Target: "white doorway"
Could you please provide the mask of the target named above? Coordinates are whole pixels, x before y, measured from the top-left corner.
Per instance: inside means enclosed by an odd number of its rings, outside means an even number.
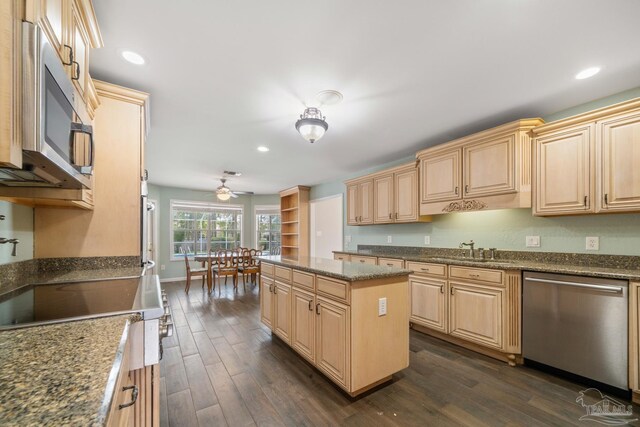
[[[147,234],[148,238],[147,255],[147,259],[154,262],[154,267],[149,270],[150,274],[157,274],[158,250],[157,251],[158,245],[158,204],[156,200],[149,199],[148,202],[149,207],[153,207],[148,211]]]
[[[342,250],[343,230],[343,195],[339,194],[315,200],[310,201],[310,256],[316,257],[333,259],[333,250]]]

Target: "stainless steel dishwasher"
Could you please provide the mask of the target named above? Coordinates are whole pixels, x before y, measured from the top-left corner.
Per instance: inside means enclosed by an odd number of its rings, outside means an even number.
[[[525,359],[536,362],[612,386],[624,390],[628,389],[628,285],[626,281],[532,272],[525,272],[523,290],[523,355]]]

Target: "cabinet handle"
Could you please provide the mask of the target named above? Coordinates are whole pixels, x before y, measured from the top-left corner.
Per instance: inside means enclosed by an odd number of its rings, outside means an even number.
[[[78,62],[74,61],[72,61],[72,65],[73,63],[75,66],[73,74],[71,78],[74,80],[78,81],[80,77],[80,65]]]
[[[429,272],[431,270],[428,268],[421,267],[421,271]]]
[[[319,306],[320,308],[320,303],[317,303],[316,306],[316,314],[319,315],[320,315]]]
[[[454,287],[451,287],[450,290],[450,294],[453,295],[454,295]]]
[[[74,62],[73,48],[70,46],[65,44],[62,46],[69,49],[69,62],[62,62],[63,64],[68,66],[73,64]]]
[[[469,273],[469,277],[474,278],[479,278],[480,276],[479,274]]]
[[[395,266],[391,263],[387,263],[386,265],[390,267],[391,267]]]
[[[389,213],[389,219],[392,219],[392,215],[393,214]]]
[[[270,283],[269,288],[269,292],[272,293],[273,293],[272,285]]]
[[[588,198],[589,197],[585,195],[584,198],[584,207],[587,207]]]
[[[468,194],[468,185],[465,185],[465,194]]]
[[[440,287],[440,291],[443,295],[444,293],[444,285],[441,285]]]
[[[129,407],[135,404],[137,400],[139,392],[138,386],[137,385],[133,385],[131,386],[127,386],[122,388],[122,391],[132,390],[131,397],[131,401],[128,403],[124,404],[120,404],[118,407],[119,410]]]
[[[395,219],[398,219],[398,213],[395,213]]]
[[[274,295],[277,294],[277,286],[274,285],[273,290]]]
[[[365,263],[365,260],[364,259],[360,259],[359,262],[361,263]]]
[[[604,201],[605,205],[608,205],[608,195],[606,192],[604,196]]]
[[[457,196],[459,192],[459,188],[457,185],[454,190],[454,192]]]
[[[312,304],[313,304],[313,300],[310,300],[308,303],[308,307],[309,311],[313,311]]]

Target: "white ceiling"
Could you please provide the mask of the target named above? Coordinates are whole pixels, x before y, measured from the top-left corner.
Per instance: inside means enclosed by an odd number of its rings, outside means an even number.
[[[91,73],[94,77],[151,93],[151,128],[147,145],[147,163],[152,183],[196,189],[215,190],[223,169],[243,171],[243,175],[228,182],[231,189],[270,194],[296,184],[311,185],[340,178],[347,174],[413,154],[418,149],[519,118],[541,116],[640,85],[639,24],[640,0],[469,0],[411,1],[333,0],[317,1],[295,0],[254,1],[93,0],[106,46],[92,53]],[[312,145],[304,140],[293,127],[305,105],[313,106],[316,92],[332,88],[345,94],[342,104],[322,108],[330,127],[324,138]],[[123,49],[135,50],[148,60],[145,66],[127,64],[118,53]],[[577,72],[594,64],[603,68],[594,78],[580,81],[573,79]],[[255,150],[261,144],[271,148],[267,154]]]

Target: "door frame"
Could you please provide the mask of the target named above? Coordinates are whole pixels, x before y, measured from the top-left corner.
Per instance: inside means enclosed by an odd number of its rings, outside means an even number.
[[[344,194],[341,193],[314,199],[309,201],[309,225],[310,223],[309,232],[310,256],[315,256],[316,223],[315,218],[315,203],[336,198],[340,198],[341,211],[340,230],[340,247],[336,250],[342,250],[344,239],[344,227],[345,219],[344,214],[345,210],[344,201]]]

